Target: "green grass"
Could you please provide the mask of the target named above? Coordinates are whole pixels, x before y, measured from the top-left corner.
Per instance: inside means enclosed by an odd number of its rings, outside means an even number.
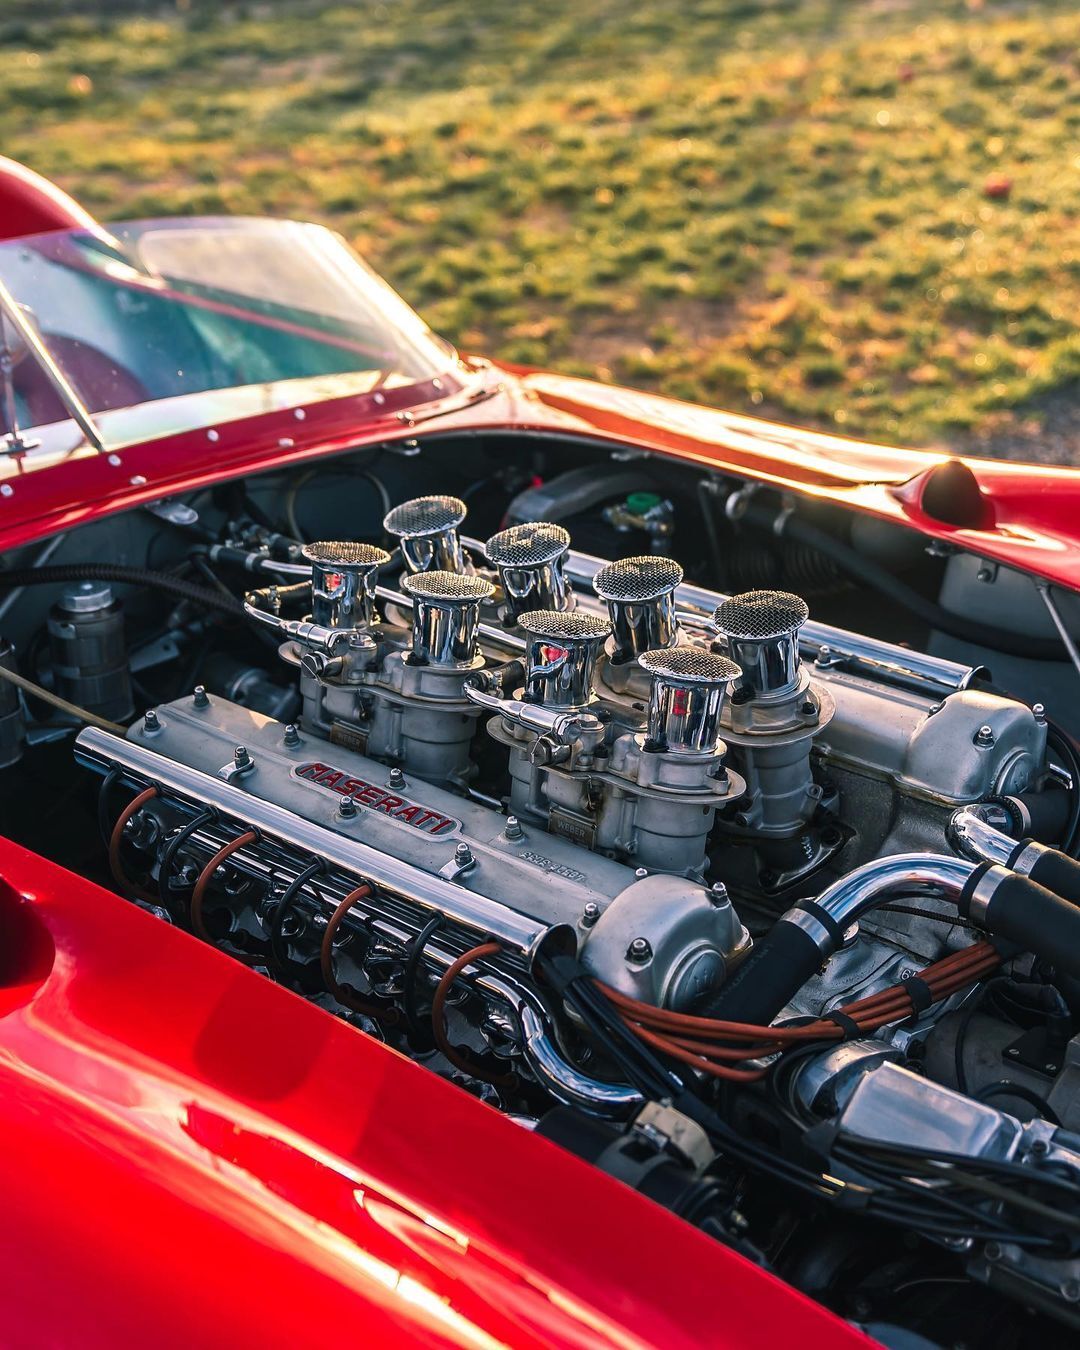
[[[53,177],[104,218],[221,211],[305,216],[334,223],[442,333],[469,349],[888,441],[973,445],[1002,435],[1037,441],[1042,408],[1074,389],[1080,369],[1080,17],[1073,0],[1030,5],[974,0],[514,0],[393,0],[340,3],[46,5],[0,0],[0,148]],[[1011,180],[1007,198],[986,195],[988,177]]]

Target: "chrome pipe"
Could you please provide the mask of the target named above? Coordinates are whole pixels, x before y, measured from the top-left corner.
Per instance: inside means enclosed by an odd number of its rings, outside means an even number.
[[[577,733],[601,731],[602,723],[594,714],[584,711],[561,711],[513,698],[501,698],[485,689],[479,683],[469,683],[463,688],[466,698],[478,706],[503,717],[524,729],[542,736],[548,736],[562,743],[568,743]]]
[[[1018,841],[1003,828],[1011,819],[1005,808],[995,803],[976,803],[954,811],[947,826],[947,836],[951,845],[960,853],[973,860],[1008,866],[1017,849]]]
[[[801,928],[812,938],[824,956],[831,956],[837,948],[833,933],[847,928],[892,895],[900,893],[906,896],[927,896],[957,902],[964,886],[979,864],[968,860],[927,853],[910,853],[890,856],[866,863],[835,882],[817,897],[813,907],[834,922],[835,928],[828,927],[807,910],[796,907],[784,914],[780,920]]]
[[[117,764],[137,778],[151,782],[185,800],[215,809],[221,814],[254,827],[263,834],[350,873],[366,877],[431,913],[438,913],[482,936],[487,934],[529,962],[553,935],[564,936],[561,930],[532,919],[466,887],[426,873],[367,844],[296,816],[293,812],[262,799],[238,785],[164,757],[148,747],[95,728],[88,728],[75,740],[78,761],[100,772]]]
[[[567,1062],[558,1052],[541,1016],[531,1004],[522,1000],[518,1008],[518,1014],[524,1036],[523,1047],[526,1059],[533,1071],[556,1100],[592,1114],[612,1118],[624,1117],[644,1104],[644,1097],[636,1089],[623,1085],[604,1083],[588,1077]]]

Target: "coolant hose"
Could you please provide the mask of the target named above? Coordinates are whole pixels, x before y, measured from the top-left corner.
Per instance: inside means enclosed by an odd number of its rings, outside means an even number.
[[[933,628],[954,638],[1009,655],[1028,659],[1065,661],[1069,659],[1060,640],[1016,635],[957,615],[925,597],[869,557],[834,536],[792,513],[784,514],[778,507],[770,508],[751,502],[738,514],[737,519],[769,531],[782,539],[794,539],[828,556],[856,580],[869,586],[901,606]]]
[[[871,861],[836,881],[815,899],[804,899],[783,915],[728,980],[694,1009],[699,1016],[767,1026],[798,993],[801,988],[843,944],[845,932],[856,920],[894,894],[935,896],[957,903],[964,886],[978,865],[968,860],[933,854],[901,854]]]
[[[1075,977],[1080,976],[1080,908],[1026,876],[1019,875],[998,864],[982,863],[977,866],[962,889],[958,902],[959,913],[997,936],[1011,940],[1023,948],[1053,962],[1056,970]]]
[[[232,617],[241,617],[244,613],[241,601],[178,577],[144,568],[112,563],[72,563],[0,571],[0,590],[36,585],[48,585],[67,582],[100,581],[154,589]]]

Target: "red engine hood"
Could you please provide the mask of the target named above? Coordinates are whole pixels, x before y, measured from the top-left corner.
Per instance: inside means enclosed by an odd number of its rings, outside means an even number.
[[[870,1346],[872,1342],[755,1267],[630,1191],[354,1029],[95,886],[0,840],[0,1252],[5,1345],[299,1345],[351,1342],[380,1345],[641,1347]]]
[[[303,409],[262,414],[184,434],[146,441],[109,456],[81,450],[46,468],[35,468],[31,457],[0,463],[0,551],[101,515],[236,475],[274,468],[367,443],[461,431],[564,433],[609,445],[637,447],[810,496],[826,499],[924,531],[928,535],[1073,588],[1080,585],[1080,470],[970,459],[959,462],[977,503],[963,525],[948,524],[928,509],[927,487],[948,456],[879,446],[782,426],[585,380],[505,366],[487,368],[487,391],[458,393],[407,408],[389,400],[377,413],[362,397],[333,400]]]

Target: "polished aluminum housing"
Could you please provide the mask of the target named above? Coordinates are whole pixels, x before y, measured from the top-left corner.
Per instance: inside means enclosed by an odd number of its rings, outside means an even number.
[[[593,678],[597,656],[611,629],[609,622],[597,616],[556,610],[529,611],[520,616],[519,623],[526,636],[526,694],[529,699],[554,708],[569,709],[585,707],[593,699]]]
[[[645,652],[673,646],[677,639],[674,592],[684,576],[683,568],[671,558],[644,555],[613,561],[598,571],[592,580],[593,590],[607,603],[614,639],[612,658],[617,663],[633,661]]]
[[[715,613],[715,623],[731,657],[742,670],[741,687],[755,698],[777,695],[794,688],[799,674],[799,631],[810,613],[806,604],[798,595],[772,590],[757,590],[730,597],[719,606]]]
[[[445,571],[429,571],[405,577],[401,585],[412,599],[412,657],[420,664],[442,667],[458,667],[472,664],[477,656],[477,640],[481,604],[494,593],[495,586],[484,578]]]
[[[445,571],[460,573],[465,570],[464,557],[457,529],[465,518],[467,511],[465,503],[457,497],[446,495],[433,495],[412,499],[396,506],[384,517],[383,526],[386,532],[398,538],[403,558],[410,572]]]
[[[570,540],[568,532],[559,525],[543,522],[528,522],[512,526],[494,535],[484,545],[485,554],[498,570],[505,596],[504,619],[516,623],[525,612],[544,610],[571,610],[574,606],[574,596],[563,571]]]
[[[369,544],[343,541],[317,541],[303,546],[302,557],[311,564],[312,586],[312,621],[328,629],[364,631],[371,625],[373,614],[373,603],[378,570],[389,561],[389,555],[385,550]]]
[[[710,754],[716,751],[720,738],[720,722],[726,697],[740,674],[740,668],[728,658],[693,647],[683,646],[644,652],[638,662],[652,677],[648,717],[648,735],[652,748],[677,754]]]

